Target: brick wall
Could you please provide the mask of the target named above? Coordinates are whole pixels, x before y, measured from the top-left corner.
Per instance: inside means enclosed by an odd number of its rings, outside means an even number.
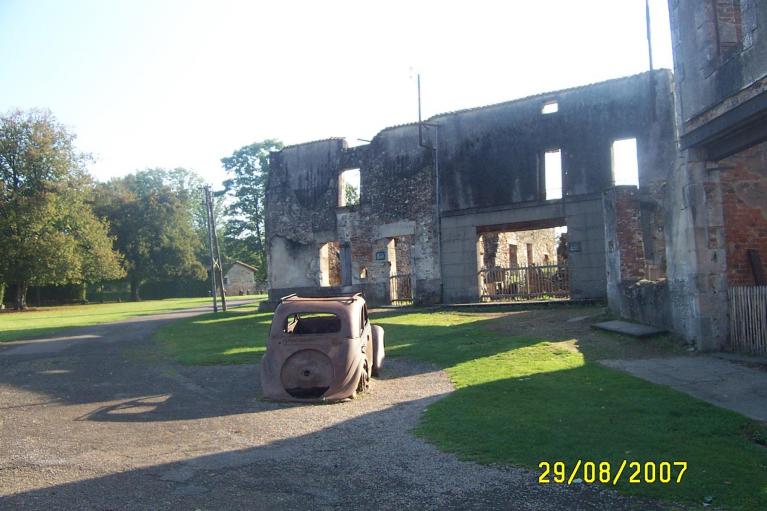
[[[616,239],[620,252],[620,276],[621,280],[641,279],[645,277],[645,267],[644,244],[641,226],[641,215],[638,188],[630,186],[620,186],[615,188]]]
[[[757,250],[763,264],[767,264],[767,143],[763,143],[719,162],[721,170],[720,174],[722,194],[727,264],[727,279],[729,285],[754,285],[755,281],[747,255],[747,249]]]

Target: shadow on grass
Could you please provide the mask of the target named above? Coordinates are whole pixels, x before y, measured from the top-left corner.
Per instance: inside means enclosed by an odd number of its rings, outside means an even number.
[[[463,387],[429,407],[416,430],[417,434],[465,460],[536,467],[542,461],[563,461],[571,470],[578,461],[611,462],[613,478],[623,460],[655,463],[655,470],[661,461],[685,461],[689,466],[679,485],[675,483],[679,469],[673,469],[671,484],[660,484],[655,474],[655,484],[628,484],[628,478],[634,472],[627,468],[618,485],[619,490],[633,495],[699,504],[708,496],[714,497],[714,504],[730,509],[767,510],[767,451],[749,440],[745,433],[755,425],[749,419],[674,391],[589,362],[576,368],[502,379]],[[576,477],[585,478],[582,471]]]

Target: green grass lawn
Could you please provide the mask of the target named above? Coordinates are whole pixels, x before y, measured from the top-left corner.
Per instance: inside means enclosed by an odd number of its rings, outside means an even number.
[[[655,356],[669,351],[670,341],[642,341],[591,331],[586,323],[569,323],[565,319],[585,313],[595,313],[595,309],[531,311],[504,315],[473,312],[385,312],[372,316],[386,331],[387,354],[430,362],[447,370],[457,390],[428,408],[415,433],[466,460],[531,467],[537,471],[539,461],[563,461],[572,467],[577,461],[610,461],[616,469],[622,460],[689,462],[681,484],[627,484],[628,470],[616,488],[624,493],[682,502],[700,503],[713,496],[713,505],[731,509],[767,509],[767,449],[751,440],[765,437],[765,427],[744,417],[671,390],[601,366],[594,360],[601,358]],[[270,316],[250,309],[193,318],[167,326],[158,334],[166,353],[185,364],[254,363],[263,355]]]
[[[224,313],[202,315],[175,322],[161,329],[156,333],[155,338],[161,341],[164,352],[179,362],[186,365],[236,364],[258,362],[265,351],[265,345],[272,314],[256,312],[257,305],[239,307]]]
[[[0,342],[32,338],[52,334],[68,328],[80,327],[117,321],[134,317],[204,306],[210,304],[210,298],[186,298],[116,303],[45,307],[23,312],[0,312]],[[233,297],[229,299],[254,298],[263,298],[259,297]]]

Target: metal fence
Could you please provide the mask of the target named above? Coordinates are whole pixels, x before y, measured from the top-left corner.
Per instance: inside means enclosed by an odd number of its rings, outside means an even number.
[[[389,283],[390,303],[397,305],[412,303],[413,299],[411,275],[409,274],[398,275],[390,276]]]
[[[767,353],[767,286],[733,287],[728,289],[730,336],[731,347],[734,351],[746,353],[763,354]]]
[[[514,268],[497,268],[484,269],[479,272],[480,293],[482,301],[526,299],[567,298],[569,294],[569,273],[566,265],[544,265]]]

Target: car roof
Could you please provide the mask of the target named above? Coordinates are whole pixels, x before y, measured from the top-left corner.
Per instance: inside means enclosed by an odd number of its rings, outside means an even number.
[[[320,297],[309,297],[294,295],[290,295],[283,298],[274,313],[287,314],[306,312],[330,312],[341,316],[352,317],[359,313],[360,310],[365,303],[361,293],[357,293],[349,295],[344,295]]]
[[[358,292],[350,294],[344,294],[332,296],[311,297],[305,296],[300,296],[296,294],[292,294],[281,298],[280,303],[311,302],[338,302],[342,304],[351,304],[357,301],[365,302],[361,292]]]
[[[276,323],[281,323],[285,317],[297,313],[330,313],[336,315],[342,322],[342,329],[345,335],[351,336],[362,325],[359,325],[360,312],[365,304],[365,300],[360,292],[349,295],[344,295],[320,297],[303,297],[295,295],[291,295],[283,298],[277,307],[273,319],[273,326],[270,335],[276,333],[273,329]]]

